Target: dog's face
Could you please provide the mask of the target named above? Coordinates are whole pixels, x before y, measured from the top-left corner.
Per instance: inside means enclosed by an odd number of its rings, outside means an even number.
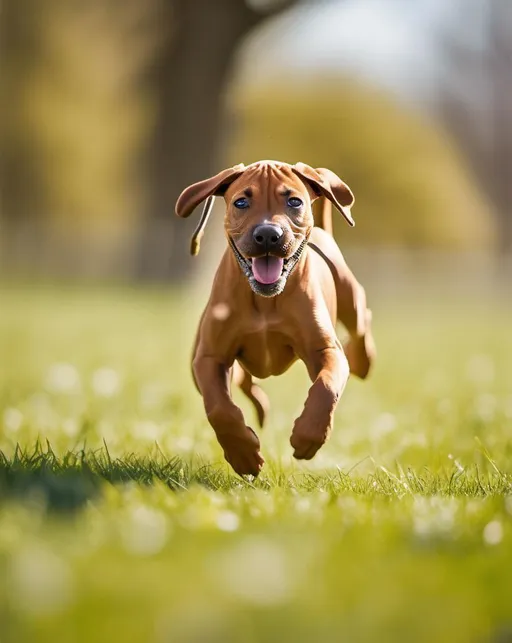
[[[350,225],[354,225],[350,212],[354,197],[350,189],[336,174],[325,168],[313,168],[302,163],[292,165],[275,161],[260,161],[247,166],[242,164],[226,169],[214,176],[189,186],[182,192],[176,204],[176,214],[181,217],[188,217],[199,203],[206,201],[202,216],[192,238],[191,253],[195,255],[199,252],[200,241],[210,215],[214,196],[224,196],[226,203],[225,229],[231,249],[252,290],[258,295],[271,297],[282,293],[289,276],[301,258],[313,225],[312,202],[319,196],[323,196],[333,203]]]
[[[259,295],[269,297],[281,294],[289,276],[301,257],[313,226],[312,201],[315,193],[287,165],[274,163],[259,163],[251,166],[229,186],[224,196],[226,202],[225,229],[230,246],[253,291]]]

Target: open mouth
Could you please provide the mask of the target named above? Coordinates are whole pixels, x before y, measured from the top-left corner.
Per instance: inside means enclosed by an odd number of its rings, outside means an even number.
[[[303,251],[306,244],[306,239],[303,239],[298,248],[292,256],[286,259],[268,254],[261,257],[249,258],[245,258],[240,252],[231,238],[228,238],[235,256],[253,291],[257,294],[264,296],[271,297],[281,293],[283,291],[287,278],[295,267]]]

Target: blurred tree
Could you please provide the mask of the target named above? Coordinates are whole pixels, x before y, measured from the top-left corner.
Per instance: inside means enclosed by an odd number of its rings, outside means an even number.
[[[96,273],[123,272],[130,260],[125,249],[136,247],[135,269],[139,277],[182,279],[197,265],[187,260],[189,226],[173,219],[174,200],[185,185],[215,171],[223,132],[222,100],[234,54],[242,38],[266,18],[286,9],[300,0],[93,0],[83,3],[60,0],[34,0],[4,0],[0,17],[0,34],[2,119],[0,125],[2,200],[2,248],[36,270],[44,268]],[[137,217],[143,230],[133,231]]]
[[[220,154],[219,148],[224,134],[223,99],[230,70],[237,48],[245,36],[266,19],[296,4],[300,0],[173,0],[161,4],[161,23],[167,26],[167,35],[148,80],[156,90],[156,120],[148,154],[148,171],[149,202],[140,237],[138,276],[147,279],[172,279],[179,281],[189,276],[195,265],[189,254],[189,238],[195,221],[174,221],[174,201],[185,186],[217,171]]]
[[[34,212],[40,190],[33,155],[33,146],[30,132],[21,126],[22,114],[25,110],[26,81],[27,75],[31,76],[40,47],[40,35],[39,26],[43,11],[41,3],[36,0],[19,0],[19,2],[6,2],[2,4],[0,15],[0,59],[1,63],[0,86],[1,115],[0,122],[0,143],[2,151],[0,158],[0,172],[2,207],[1,211],[4,224],[25,219],[30,213]]]
[[[266,19],[300,2],[295,0],[94,0],[84,3],[61,0],[38,0],[5,0],[0,17],[1,94],[0,161],[3,227],[0,242],[9,252],[16,245],[6,228],[19,228],[30,242],[22,252],[36,270],[39,253],[57,269],[100,274],[125,274],[133,265],[139,278],[183,280],[197,265],[188,256],[189,235],[196,221],[182,222],[173,217],[174,200],[184,186],[216,171],[222,163],[272,157],[329,165],[347,178],[357,191],[358,241],[416,244],[486,245],[493,235],[484,203],[452,149],[431,127],[376,94],[338,81],[305,86],[303,92],[290,91],[286,84],[252,87],[250,81],[241,82],[232,106],[224,99],[235,54],[243,39]],[[511,47],[507,37],[504,0],[494,0],[494,53],[483,57],[478,95],[489,104],[483,127],[455,88],[446,103],[453,127],[467,146],[479,177],[502,214],[502,243],[510,238],[510,185],[505,171],[510,162],[510,81],[506,70]],[[475,70],[460,43],[452,40],[453,69]],[[227,132],[226,108],[231,109],[229,124],[241,124],[236,133]],[[49,233],[61,244],[44,246]],[[227,155],[221,147],[234,140]],[[493,91],[482,90],[484,80]]]
[[[492,247],[494,236],[493,220],[484,199],[472,182],[462,159],[447,137],[428,121],[398,105],[382,93],[339,78],[317,79],[294,93],[283,83],[252,87],[243,82],[233,92],[231,103],[239,121],[239,132],[229,152],[228,164],[243,159],[248,162],[264,157],[281,159],[292,163],[300,160],[315,166],[325,166],[339,173],[354,190],[356,198],[354,209],[356,229],[351,233],[339,217],[335,217],[335,235],[343,237],[343,245],[354,243],[381,246],[432,247],[452,249],[488,249]]]
[[[25,263],[34,270],[48,269],[98,274],[123,271],[128,260],[121,248],[130,246],[133,223],[140,210],[139,186],[135,179],[135,159],[140,154],[149,119],[148,97],[137,86],[142,71],[158,45],[159,21],[154,1],[145,3],[140,0],[90,0],[86,4],[64,0],[46,0],[44,7],[39,0],[5,0],[0,16],[2,75],[1,163],[3,238],[3,254],[10,254],[14,263]]]
[[[441,115],[470,161],[476,182],[489,197],[496,213],[499,230],[498,241],[500,250],[505,254],[512,252],[512,183],[511,178],[512,152],[512,3],[508,0],[489,0],[482,5],[481,42],[476,43],[463,37],[464,32],[452,30],[442,34],[447,80],[442,89],[440,101]],[[460,9],[461,13],[466,11],[466,6],[462,3]]]
[[[490,14],[490,31],[489,74],[491,82],[490,107],[492,126],[492,167],[489,185],[489,193],[496,207],[500,222],[500,242],[501,250],[508,253],[512,252],[512,183],[511,179],[512,169],[512,5],[509,0],[492,0],[489,6]]]

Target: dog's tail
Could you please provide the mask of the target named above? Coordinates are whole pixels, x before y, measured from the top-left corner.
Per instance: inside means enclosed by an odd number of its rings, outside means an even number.
[[[333,232],[332,221],[332,204],[325,196],[317,199],[314,205],[314,225],[321,228],[332,236]]]

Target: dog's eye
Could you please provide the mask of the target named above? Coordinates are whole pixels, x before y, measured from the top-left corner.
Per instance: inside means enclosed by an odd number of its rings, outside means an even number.
[[[300,198],[296,197],[289,197],[287,201],[287,205],[293,208],[299,208],[303,205],[303,201]]]
[[[241,197],[234,201],[233,205],[238,209],[245,209],[249,207],[249,202],[247,198],[243,197]]]

